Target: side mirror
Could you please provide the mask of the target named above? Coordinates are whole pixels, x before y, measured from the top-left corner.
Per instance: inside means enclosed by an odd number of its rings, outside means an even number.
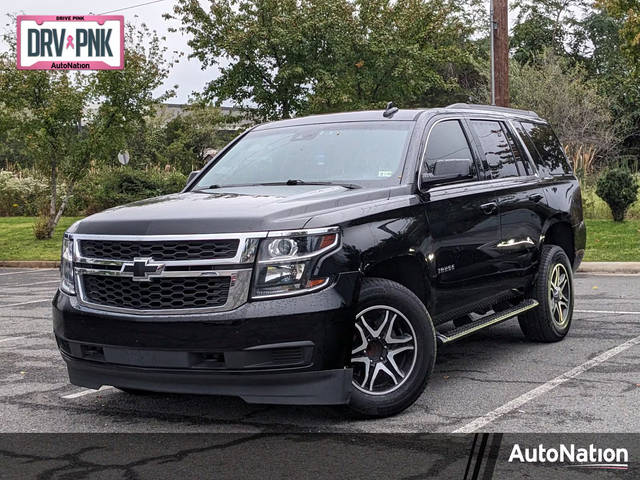
[[[196,170],[198,171],[192,171],[189,175],[186,184],[189,185],[192,181],[200,172],[200,170]]]
[[[431,185],[451,183],[474,178],[475,176],[475,166],[472,159],[446,159],[436,161],[432,172],[425,172],[422,174],[421,183],[426,186]]]

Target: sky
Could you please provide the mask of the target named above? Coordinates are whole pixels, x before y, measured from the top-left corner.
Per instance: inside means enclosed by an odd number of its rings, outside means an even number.
[[[200,62],[196,59],[189,60],[187,56],[191,51],[187,44],[187,37],[178,32],[174,33],[168,32],[168,28],[177,24],[167,22],[161,15],[170,11],[176,0],[162,0],[156,3],[136,7],[113,13],[124,15],[125,21],[134,20],[134,15],[138,16],[137,21],[144,21],[150,28],[155,30],[161,35],[166,35],[168,49],[186,52],[174,68],[165,83],[168,86],[178,85],[177,96],[167,101],[173,103],[186,103],[192,91],[201,91],[206,83],[217,76],[217,69],[211,68],[205,71],[200,70]],[[17,1],[3,0],[0,3],[0,18],[2,27],[7,28],[7,14],[48,15],[60,15],[99,14],[148,2],[152,0],[110,0],[106,1],[88,0],[21,0]],[[163,93],[166,88],[160,90],[158,94]],[[6,49],[6,44],[1,46]]]

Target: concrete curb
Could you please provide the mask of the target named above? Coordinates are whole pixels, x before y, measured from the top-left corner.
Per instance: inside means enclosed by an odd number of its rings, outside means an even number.
[[[21,261],[0,261],[0,267],[30,268],[58,268],[61,262],[57,261],[32,261],[24,260],[26,261],[19,260]]]
[[[640,274],[640,262],[582,262],[582,263],[578,270],[579,273],[597,273],[620,274]]]

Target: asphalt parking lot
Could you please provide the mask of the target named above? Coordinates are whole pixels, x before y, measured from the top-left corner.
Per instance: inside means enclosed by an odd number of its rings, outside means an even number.
[[[0,432],[187,432],[461,432],[484,431],[519,432],[640,432],[640,416],[637,411],[640,400],[640,275],[617,276],[580,274],[576,276],[576,311],[571,332],[563,342],[552,344],[534,344],[524,340],[516,321],[510,321],[449,346],[441,348],[433,377],[424,394],[412,408],[393,418],[371,421],[353,421],[332,408],[249,405],[237,398],[154,394],[136,397],[108,387],[98,392],[69,385],[64,364],[57,351],[51,329],[50,301],[57,287],[58,270],[0,269]]]

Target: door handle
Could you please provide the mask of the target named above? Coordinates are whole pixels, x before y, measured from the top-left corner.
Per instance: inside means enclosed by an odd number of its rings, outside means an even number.
[[[538,193],[533,193],[535,194],[532,194],[528,197],[530,201],[534,202],[538,203],[537,202],[541,201],[544,197],[542,194]]]
[[[490,215],[496,212],[496,211],[498,207],[497,203],[493,202],[492,202],[484,204],[480,206],[480,208],[486,215]]]

